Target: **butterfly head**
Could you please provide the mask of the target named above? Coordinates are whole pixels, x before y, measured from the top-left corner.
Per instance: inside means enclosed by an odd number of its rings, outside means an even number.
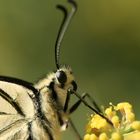
[[[64,66],[64,67],[58,69],[55,73],[55,81],[58,86],[66,90],[71,89],[75,91],[77,90],[77,85],[75,81],[73,73],[71,68],[69,67]]]

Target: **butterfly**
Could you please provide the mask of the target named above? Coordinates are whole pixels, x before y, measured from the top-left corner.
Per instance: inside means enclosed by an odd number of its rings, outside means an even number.
[[[87,93],[86,93],[81,96],[77,93],[77,84],[74,77],[72,69],[68,65],[61,66],[59,63],[60,46],[65,32],[69,24],[77,9],[77,3],[73,0],[68,0],[68,3],[71,4],[72,8],[71,12],[69,14],[66,8],[62,5],[57,5],[57,8],[63,12],[64,16],[58,34],[56,41],[55,48],[55,57],[56,71],[52,72],[45,77],[41,79],[35,84],[16,78],[3,76],[0,76],[0,140],[61,140],[61,131],[67,130],[69,123],[74,130],[79,140],[82,140],[73,123],[70,118],[70,114],[74,112],[82,102],[83,104],[101,116],[106,119],[105,116],[100,113],[100,110],[96,104]],[[79,99],[71,107],[69,106],[70,98],[73,94]],[[89,98],[96,108],[95,109],[87,103],[84,99],[85,97],[89,97]]]

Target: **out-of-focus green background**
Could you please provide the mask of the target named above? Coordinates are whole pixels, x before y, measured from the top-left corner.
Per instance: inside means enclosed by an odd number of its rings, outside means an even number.
[[[122,101],[128,101],[132,103],[138,118],[140,118],[139,108],[140,96],[140,0],[77,0],[77,1],[79,8],[65,36],[61,50],[61,62],[71,65],[78,83],[79,93],[88,92],[93,96],[98,103],[106,106],[109,102],[113,102],[115,104]],[[62,13],[54,8],[58,3],[66,5],[70,10],[70,6],[66,2],[66,0],[21,0],[1,0],[0,3],[0,75],[4,75],[16,77],[32,82],[34,82],[45,74],[55,69],[54,58],[54,46],[57,33],[62,17]],[[72,116],[77,127],[81,134],[84,134],[85,125],[90,111],[82,105]],[[63,140],[67,138],[67,140],[75,139],[69,129],[63,136]]]

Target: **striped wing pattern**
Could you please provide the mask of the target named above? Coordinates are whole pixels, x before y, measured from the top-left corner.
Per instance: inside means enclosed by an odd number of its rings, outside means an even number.
[[[24,81],[22,86],[22,82],[19,83],[21,84],[17,84],[18,82],[18,80],[12,79],[5,77],[0,77],[0,140],[26,140],[30,138],[30,123],[33,121],[35,112],[34,104],[32,99],[31,98],[32,93],[33,95],[33,91],[30,89],[24,86]]]
[[[0,77],[0,140],[59,140],[60,135],[59,127],[60,125],[57,120],[57,116],[54,117],[52,114],[53,112],[55,114],[52,107],[50,103],[47,103],[47,97],[45,93],[43,98],[39,91],[39,90],[36,89],[33,84],[19,79],[9,77],[1,76]],[[43,109],[44,106],[48,106],[47,112],[48,112],[46,117],[45,112]],[[43,100],[44,98],[45,96],[45,100]]]

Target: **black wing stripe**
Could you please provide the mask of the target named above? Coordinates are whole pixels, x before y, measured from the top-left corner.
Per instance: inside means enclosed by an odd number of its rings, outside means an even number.
[[[19,124],[24,121],[25,123],[25,119],[22,119],[18,120],[12,123],[6,127],[0,130],[0,135],[9,130],[10,128],[11,130],[14,126]]]
[[[20,106],[19,107],[18,103],[13,100],[6,92],[1,89],[0,90],[0,96],[13,106],[18,113],[23,116],[25,116],[25,115],[22,110]]]
[[[4,112],[0,112],[0,115],[12,115],[14,114]]]
[[[38,90],[34,88],[32,83],[26,81],[16,78],[4,76],[0,76],[0,81],[8,82],[12,83],[23,86],[23,87],[27,87],[26,88],[31,90],[35,93],[39,92],[38,91]]]
[[[54,140],[53,137],[52,133],[51,132],[49,127],[51,127],[50,124],[50,123],[45,116],[43,111],[42,111],[40,98],[39,91],[34,87],[32,83],[16,78],[4,76],[0,76],[0,81],[13,83],[14,84],[20,85],[30,90],[34,93],[35,97],[36,98],[34,98],[29,95],[32,99],[33,100],[36,107],[37,113],[41,123],[45,131],[48,135],[50,140]],[[48,124],[48,126],[44,125],[47,124]],[[1,135],[1,130],[0,133]]]

